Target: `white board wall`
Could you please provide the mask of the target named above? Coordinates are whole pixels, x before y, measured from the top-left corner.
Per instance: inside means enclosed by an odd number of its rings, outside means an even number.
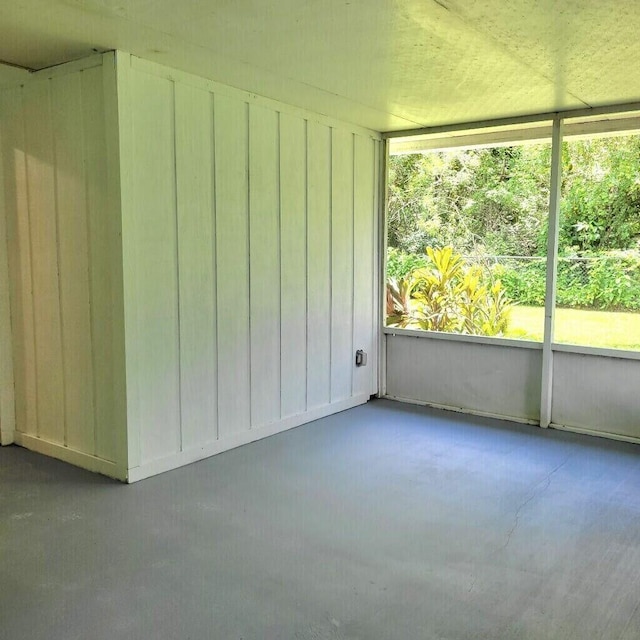
[[[300,111],[120,53],[118,58],[125,321],[130,480],[135,480],[366,401],[376,390],[377,309],[375,267],[377,263],[377,187],[380,144],[377,134]],[[364,349],[369,355],[368,367],[355,368],[355,349]]]
[[[507,344],[478,342],[468,338],[452,339],[387,332],[385,336],[386,350],[387,396],[401,400],[535,423],[539,421],[542,368],[542,349]],[[579,347],[572,353],[568,345],[556,345],[553,354],[551,426],[632,441],[640,441],[640,359],[582,353]]]
[[[378,135],[147,62],[122,53],[110,53],[33,75],[24,85],[0,93],[2,174],[0,242],[0,266],[9,272],[8,291],[0,289],[1,314],[0,349],[10,348],[13,363],[3,357],[0,411],[3,438],[91,469],[132,481],[361,403],[376,391],[377,331],[376,295],[378,176],[381,143]],[[369,366],[355,369],[355,349],[368,351]]]
[[[15,403],[12,342],[11,335],[11,322],[7,223],[5,204],[3,172],[3,154],[0,154],[0,445],[13,444],[15,436]],[[0,136],[3,132],[0,128]],[[2,142],[0,137],[0,146]]]
[[[555,425],[625,439],[640,440],[640,360],[555,351],[553,362],[553,386],[551,422]]]
[[[126,477],[126,428],[125,415],[119,195],[117,189],[115,55],[107,54],[31,76],[22,86],[0,91],[0,153],[2,160],[2,231],[6,231],[14,389],[16,443],[122,479]]]
[[[424,336],[398,335],[388,334],[386,338],[387,395],[399,399],[477,413],[526,421],[539,421],[542,350],[504,346],[465,341],[461,342]]]

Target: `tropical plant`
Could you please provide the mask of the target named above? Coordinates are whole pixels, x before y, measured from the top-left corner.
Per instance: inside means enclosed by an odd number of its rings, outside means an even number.
[[[448,246],[441,249],[426,248],[427,266],[416,269],[406,278],[390,278],[387,285],[387,326],[493,336],[506,331],[511,304],[499,279],[487,282],[482,268],[478,266],[466,266],[461,256],[453,251],[452,247]]]
[[[392,277],[387,280],[386,304],[387,326],[408,327],[413,321],[415,303],[412,300],[412,292],[418,282],[410,276],[408,277]]]

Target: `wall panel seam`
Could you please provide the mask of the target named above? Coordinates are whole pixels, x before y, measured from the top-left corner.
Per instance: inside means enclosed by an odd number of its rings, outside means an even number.
[[[333,364],[333,319],[333,201],[334,187],[333,164],[333,149],[334,127],[329,127],[329,213],[329,261],[329,308],[328,312],[329,324],[329,364],[328,362],[329,372],[329,403],[333,401],[332,394],[332,382],[333,374],[332,370]]]
[[[351,360],[350,369],[350,395],[354,394],[355,335],[357,330],[356,316],[357,312],[355,303],[356,297],[356,242],[355,231],[356,227],[355,223],[356,209],[356,178],[357,174],[356,167],[357,162],[356,135],[352,133],[351,138],[352,155],[351,170],[352,174],[351,187],[351,214],[350,218],[351,228],[351,300],[351,315],[350,356]]]
[[[249,430],[253,429],[253,408],[251,400],[253,393],[252,362],[252,298],[251,294],[252,282],[251,257],[251,173],[250,169],[251,163],[251,138],[250,115],[250,104],[245,101],[244,103],[245,117],[245,129],[247,144],[245,159],[246,189],[246,219],[247,225],[246,242],[248,267],[247,271],[248,285],[247,289],[248,303],[247,341],[248,349],[248,360],[247,364],[248,368],[249,396],[248,399],[249,405]]]
[[[86,229],[85,227],[86,236],[85,240],[87,249],[87,276],[89,315],[89,337],[92,386],[92,416],[93,420],[92,431],[92,454],[97,455],[97,417],[98,413],[97,406],[97,388],[95,354],[94,325],[94,292],[92,275],[93,263],[91,240],[91,215],[89,193],[89,180],[87,168],[87,148],[85,96],[85,90],[83,70],[80,70],[80,103],[83,116],[80,130],[82,154],[84,201]]]
[[[28,375],[32,380],[34,394],[32,410],[34,414],[35,422],[34,428],[36,436],[40,437],[40,422],[38,404],[37,353],[37,340],[35,328],[35,307],[33,301],[34,282],[33,253],[32,199],[30,192],[30,183],[28,176],[29,157],[27,139],[26,110],[24,88],[20,87],[21,105],[22,137],[25,149],[24,160],[25,193],[28,223],[28,251],[30,280],[29,284],[30,288],[28,295],[31,300],[31,334],[30,338],[33,348],[33,361],[34,369],[29,376],[25,366],[25,376]],[[30,425],[24,424],[23,428],[29,431]],[[25,420],[29,413],[27,409],[25,413]],[[25,292],[21,291],[24,300]],[[27,338],[25,335],[25,344]]]
[[[62,393],[63,439],[64,446],[68,446],[67,406],[66,408],[67,393],[66,366],[64,331],[64,316],[61,296],[62,296],[61,270],[60,257],[60,217],[58,176],[56,131],[53,125],[53,89],[52,87],[53,79],[47,78],[49,119],[51,125],[51,136],[53,168],[54,175],[53,186],[54,191],[53,198],[55,225],[55,232],[56,236],[55,240],[58,293],[58,309],[61,352],[61,365],[62,373],[61,377]]]
[[[172,157],[174,184],[173,194],[174,198],[173,205],[174,214],[176,278],[177,330],[176,336],[177,344],[177,385],[179,449],[183,451],[183,423],[182,390],[182,335],[181,318],[182,314],[181,301],[180,245],[180,237],[178,189],[177,143],[176,112],[176,87],[175,82],[171,80],[171,97]]]
[[[213,290],[212,294],[215,306],[213,317],[215,324],[214,338],[215,378],[216,399],[215,414],[215,441],[219,440],[219,424],[220,420],[219,409],[219,358],[218,347],[219,343],[218,314],[218,263],[217,240],[217,207],[216,158],[216,139],[215,116],[215,96],[213,92],[209,91],[209,102],[210,106],[209,115],[211,122],[211,170],[210,181],[211,193],[212,241]]]
[[[305,240],[304,251],[304,263],[305,285],[304,293],[305,299],[305,340],[304,344],[305,350],[305,383],[304,387],[305,393],[305,402],[304,400],[305,411],[308,411],[308,391],[309,349],[309,275],[308,267],[309,263],[308,254],[309,256],[309,245],[308,206],[309,196],[308,192],[309,186],[309,154],[308,119],[303,119],[304,127],[304,236]]]
[[[283,413],[283,401],[282,356],[282,334],[283,318],[282,305],[283,301],[282,288],[282,186],[281,182],[282,178],[281,163],[282,160],[281,147],[282,138],[281,133],[281,113],[276,110],[276,141],[275,150],[277,155],[276,160],[276,166],[277,210],[277,261],[279,266],[278,301],[279,325],[278,338],[279,354],[278,365],[279,369],[277,378],[279,382],[279,417],[281,420]]]
[[[0,295],[6,302],[5,312],[0,312],[0,355],[4,360],[4,366],[0,366],[2,370],[0,385],[7,384],[7,395],[0,387],[0,445],[6,442],[8,444],[14,442],[16,427],[16,409],[15,376],[13,342],[13,310],[14,306],[11,299],[12,289],[10,278],[10,269],[11,261],[9,253],[9,214],[6,204],[6,195],[4,181],[6,169],[4,165],[4,149],[0,146],[0,218],[0,241],[2,245],[0,249],[0,276],[4,281],[6,288],[0,286],[1,291]],[[3,134],[0,130],[0,138]]]

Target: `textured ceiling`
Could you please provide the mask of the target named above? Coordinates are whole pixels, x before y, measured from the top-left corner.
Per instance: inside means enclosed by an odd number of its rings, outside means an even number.
[[[14,0],[0,4],[0,60],[35,69],[75,59],[99,50],[118,48],[139,56],[273,98],[382,131],[395,130],[640,100],[640,7],[637,0],[267,0],[33,0]],[[11,68],[0,66],[0,86],[15,81],[19,74]]]

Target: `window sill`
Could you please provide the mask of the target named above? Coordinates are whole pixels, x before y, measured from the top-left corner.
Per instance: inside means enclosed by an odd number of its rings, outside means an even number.
[[[494,337],[460,334],[389,327],[384,327],[382,332],[386,335],[413,337],[424,339],[433,339],[457,342],[471,343],[502,347],[542,350],[542,343],[533,341]],[[560,343],[552,343],[551,348],[554,352],[570,353],[574,354],[631,360],[640,360],[640,351],[636,351]]]

